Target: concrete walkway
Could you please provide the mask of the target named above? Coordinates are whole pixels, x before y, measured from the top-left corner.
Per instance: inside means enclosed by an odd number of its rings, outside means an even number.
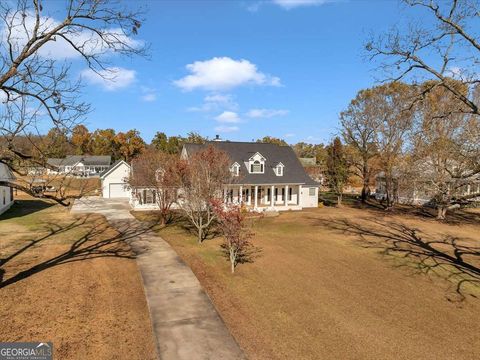
[[[125,238],[137,255],[137,262],[142,275],[144,285],[160,358],[165,360],[198,359],[245,359],[243,352],[231,335],[195,276],[189,267],[182,261],[168,243],[142,223],[136,220],[130,213],[130,208],[127,201],[123,199],[106,199],[95,197],[77,199],[71,209],[72,213],[98,213],[104,215],[112,226],[116,228]]]

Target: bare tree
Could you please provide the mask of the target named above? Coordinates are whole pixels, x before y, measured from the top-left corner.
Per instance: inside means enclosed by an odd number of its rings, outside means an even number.
[[[342,136],[346,144],[352,147],[354,151],[352,165],[355,169],[357,174],[362,180],[363,185],[362,189],[361,198],[362,202],[366,202],[369,192],[369,188],[374,169],[373,163],[377,156],[376,137],[376,132],[379,126],[381,119],[377,111],[377,103],[375,97],[375,91],[371,89],[360,90],[355,99],[351,101],[347,109],[340,114],[340,120],[342,127]]]
[[[383,174],[383,178],[385,183],[386,201],[386,210],[391,209],[396,202],[398,174],[396,173],[401,159],[403,158],[405,147],[409,132],[412,127],[414,111],[409,106],[411,98],[411,86],[401,83],[391,83],[373,88],[377,115],[379,120],[377,129],[375,135],[375,145],[378,152],[378,161],[379,167]]]
[[[32,167],[49,167],[47,162],[48,152],[42,149],[35,155],[24,153],[16,145],[15,138],[20,135],[29,138],[31,134],[39,134],[45,128],[55,127],[67,134],[91,109],[87,103],[77,100],[81,89],[80,82],[71,79],[69,58],[76,57],[83,59],[89,69],[98,75],[110,80],[115,79],[115,68],[107,66],[106,56],[115,53],[126,55],[140,55],[145,53],[144,44],[130,37],[137,33],[141,25],[140,12],[123,7],[121,1],[101,0],[66,0],[62,13],[53,14],[44,6],[50,3],[40,0],[19,0],[15,1],[1,1],[0,6],[0,102],[0,136],[8,146],[0,149],[0,162],[5,164],[23,180],[27,174],[26,169]],[[18,182],[0,184],[14,187],[35,196],[44,196],[33,191],[28,181],[22,184]],[[69,195],[56,194],[49,197],[65,205]],[[60,47],[64,53],[60,56],[55,53],[55,47]],[[32,147],[39,147],[32,141]]]
[[[223,200],[223,190],[225,185],[228,184],[231,177],[230,168],[230,160],[227,154],[213,146],[209,146],[197,151],[188,158],[188,164],[182,176],[182,186],[181,193],[178,203],[187,218],[197,231],[198,237],[198,242],[201,243],[205,238],[216,217],[212,202],[218,199]]]
[[[478,122],[473,122],[471,117],[461,113],[456,113],[444,116],[451,108],[462,106],[464,104],[454,104],[461,101],[449,91],[442,87],[438,87],[429,92],[418,106],[419,114],[413,138],[412,160],[416,169],[414,177],[416,190],[430,195],[438,211],[437,219],[445,219],[449,207],[480,195],[475,186],[471,192],[466,191],[472,182],[473,175],[478,171],[471,162],[468,154],[471,148],[471,144],[474,140],[471,135],[480,134]],[[467,92],[466,86],[460,82],[456,82],[456,90],[463,93]],[[423,85],[431,88],[430,81]]]
[[[169,154],[154,150],[147,150],[132,161],[132,169],[129,181],[129,184],[138,191],[145,189],[153,191],[155,202],[159,209],[161,226],[171,221],[172,217],[171,207],[177,201],[177,193],[180,185],[181,161],[178,156]]]
[[[477,67],[480,62],[480,49],[478,19],[480,11],[480,4],[478,0],[454,0],[446,1],[424,0],[403,0],[408,7],[426,10],[419,15],[427,17],[434,21],[412,21],[402,30],[398,27],[392,29],[388,34],[377,37],[373,36],[366,44],[366,48],[371,60],[378,59],[387,81],[410,80],[420,83],[426,80],[437,80],[431,83],[429,87],[423,87],[419,94],[418,100],[426,93],[437,87],[443,87],[461,102],[462,106],[448,109],[447,113],[464,112],[480,116],[479,104],[471,96],[480,83],[480,74]],[[451,77],[458,79],[469,88],[467,93],[458,90]]]

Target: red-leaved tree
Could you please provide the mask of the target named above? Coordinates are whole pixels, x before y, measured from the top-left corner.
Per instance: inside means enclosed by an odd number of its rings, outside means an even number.
[[[224,238],[224,241],[221,246],[224,253],[229,259],[231,266],[231,272],[234,273],[236,266],[240,263],[251,262],[255,249],[251,241],[253,234],[248,227],[246,221],[246,212],[240,206],[232,204],[225,204],[221,201],[215,199],[212,204],[217,220],[219,224],[219,228]]]

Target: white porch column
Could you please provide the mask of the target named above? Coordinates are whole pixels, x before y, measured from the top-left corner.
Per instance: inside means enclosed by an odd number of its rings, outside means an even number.
[[[285,207],[286,206],[288,205],[288,185],[285,185],[285,193],[283,201],[284,200]]]
[[[297,201],[297,205],[300,205],[300,197],[301,195],[302,185],[299,185],[298,188]]]
[[[258,202],[258,185],[255,185],[254,192],[254,208],[257,208]]]
[[[239,203],[241,204],[243,201],[243,187],[244,186],[240,185],[239,192]]]
[[[274,187],[272,184],[271,188],[271,192],[270,193],[271,197],[270,201],[271,199],[271,206],[273,209],[275,201],[274,200]]]

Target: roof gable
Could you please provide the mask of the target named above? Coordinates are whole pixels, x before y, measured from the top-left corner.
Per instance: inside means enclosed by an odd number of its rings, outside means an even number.
[[[131,166],[123,160],[117,160],[111,167],[100,174],[100,178],[103,179],[116,169],[123,164],[124,165],[126,165],[130,170]]]

